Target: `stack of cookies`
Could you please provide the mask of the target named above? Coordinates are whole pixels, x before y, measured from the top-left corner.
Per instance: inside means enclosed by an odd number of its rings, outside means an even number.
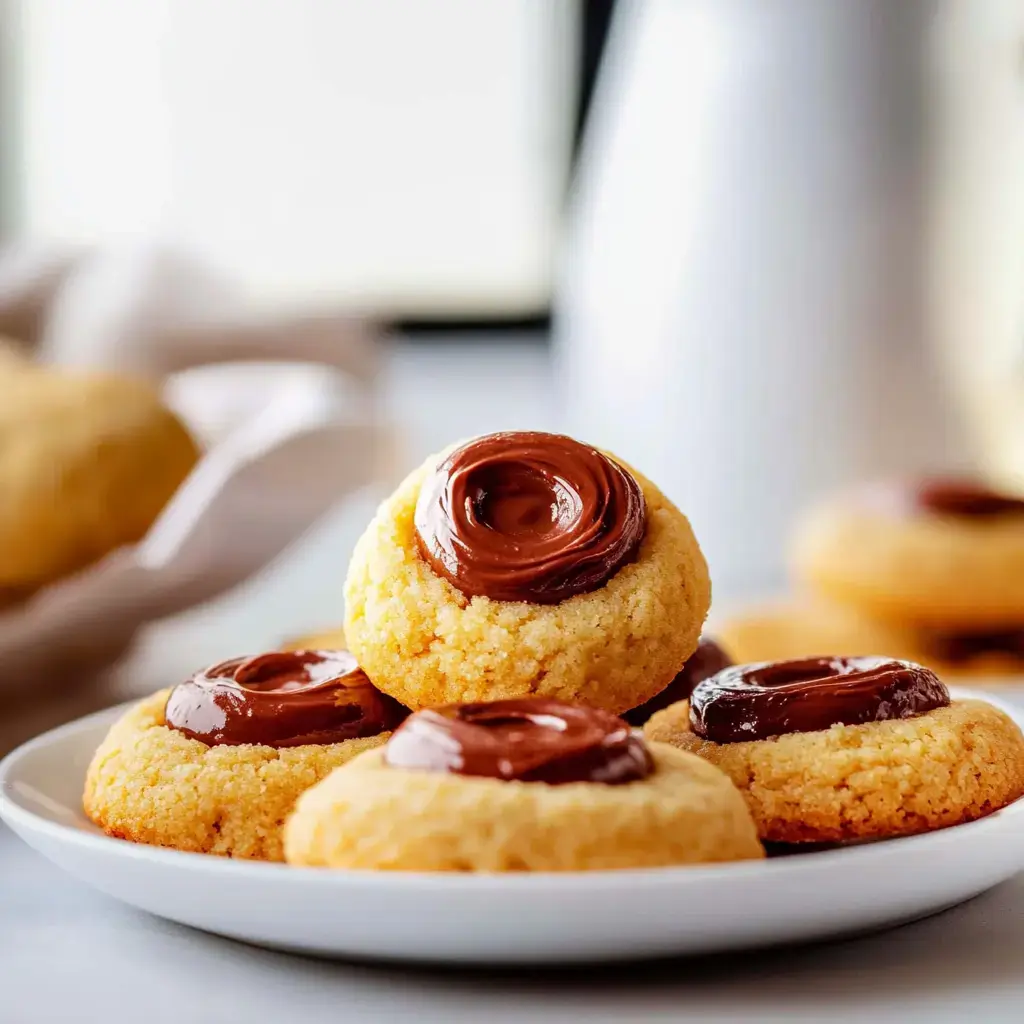
[[[958,702],[930,669],[890,657],[840,657],[737,666],[700,633],[711,601],[707,566],[686,517],[649,481],[613,456],[561,435],[521,432],[488,435],[431,457],[383,503],[356,547],[346,578],[344,643],[265,654],[226,661],[146,700],[116,723],[89,767],[84,802],[88,815],[112,836],[179,849],[329,868],[461,872],[570,871],[696,864],[761,858],[767,843],[802,844],[905,835],[967,821],[991,812],[1024,794],[1024,736],[1008,716],[981,701]]]
[[[967,480],[929,480],[867,485],[835,497],[812,510],[796,531],[793,555],[794,574],[805,596],[797,600],[749,610],[720,623],[720,632],[737,658],[752,660],[812,656],[832,651],[885,652],[928,665],[942,675],[965,680],[1018,675],[1024,672],[1024,500]]]

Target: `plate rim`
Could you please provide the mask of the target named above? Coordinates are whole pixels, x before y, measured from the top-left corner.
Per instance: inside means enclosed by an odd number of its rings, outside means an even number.
[[[516,888],[543,891],[549,888],[620,889],[625,885],[657,888],[671,883],[710,884],[756,877],[775,878],[815,871],[833,871],[843,860],[884,860],[895,846],[935,848],[959,841],[961,836],[1003,828],[1007,817],[1024,815],[1024,796],[982,818],[919,834],[785,857],[707,864],[565,872],[427,872],[307,867],[217,856],[131,842],[53,821],[25,807],[12,794],[17,783],[10,777],[22,759],[89,729],[109,724],[139,700],[134,699],[90,714],[47,731],[15,748],[0,760],[0,817],[24,843],[23,830],[43,834],[53,841],[102,855],[142,861],[183,871],[235,876],[241,873],[255,880],[291,880],[285,884],[375,887],[390,889],[426,889],[439,893]],[[980,699],[1000,708],[1024,730],[1024,708],[1006,702],[986,691],[950,686],[954,700]],[[1024,854],[1019,869],[1024,871]]]

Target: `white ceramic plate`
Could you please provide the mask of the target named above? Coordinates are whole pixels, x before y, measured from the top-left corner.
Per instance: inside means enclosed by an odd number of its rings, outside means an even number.
[[[984,820],[921,836],[756,862],[704,867],[546,875],[491,876],[340,872],[236,861],[147,847],[104,837],[81,815],[80,797],[87,761],[119,709],[112,709],[54,730],[21,747],[0,764],[0,815],[23,839],[56,864],[111,896],[163,917],[232,938],[288,950],[334,956],[461,964],[543,964],[703,953],[847,935],[901,923],[945,909],[978,894],[1024,869],[1024,799]],[[1022,722],[1024,711],[985,695]]]

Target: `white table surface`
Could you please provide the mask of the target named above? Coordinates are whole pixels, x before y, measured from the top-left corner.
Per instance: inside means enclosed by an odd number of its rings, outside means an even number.
[[[41,860],[0,825],[0,1023],[143,1020],[147,1024],[276,1020],[314,1024],[321,1021],[505,1022],[748,1021],[1019,1021],[1024,1019],[1024,875],[965,905],[929,920],[874,937],[806,949],[552,973],[457,973],[320,962],[273,953],[211,937],[149,917],[90,890]],[[152,628],[113,680],[118,697],[145,692],[178,679],[197,664],[258,648],[295,632],[336,623],[341,615],[340,589],[348,552],[372,505],[366,500],[342,510],[263,577],[216,604]],[[404,348],[393,362],[389,395],[396,414],[408,427],[410,462],[456,437],[494,428],[558,425],[545,356],[536,348],[469,353],[454,347],[443,352]]]

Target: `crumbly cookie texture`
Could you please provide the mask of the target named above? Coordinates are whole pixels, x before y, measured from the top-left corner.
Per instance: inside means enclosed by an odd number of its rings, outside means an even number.
[[[838,498],[814,510],[801,525],[794,541],[793,558],[796,576],[816,593],[879,619],[960,631],[1024,626],[1024,519],[1014,516],[984,520],[931,515],[888,515]]]
[[[826,601],[807,599],[753,606],[733,613],[713,623],[712,632],[736,663],[786,660],[820,656],[827,652],[855,655],[879,653],[928,666],[942,678],[955,678],[958,684],[997,680],[1000,676],[1015,677],[1024,671],[1024,660],[1011,654],[998,652],[982,653],[958,662],[947,661],[932,654],[923,640],[921,629],[868,617],[852,609]]]
[[[346,610],[345,631],[351,649],[375,685],[413,709],[450,703],[491,700],[537,695],[582,702],[617,713],[640,705],[665,687],[695,649],[710,602],[710,583],[706,563],[686,517],[651,483],[631,469],[643,492],[647,508],[646,534],[636,561],[623,567],[600,589],[551,605],[496,601],[483,597],[468,598],[433,571],[418,553],[413,518],[421,483],[445,453],[431,457],[385,501],[356,546],[345,585]]]
[[[823,731],[789,734],[768,740],[723,744],[705,741],[689,728],[689,702],[680,702],[656,714],[644,728],[645,737],[698,755],[724,770],[745,795],[763,841],[784,843],[831,842],[909,835],[963,823],[991,813],[1024,795],[1024,736],[1009,716],[985,702],[967,699],[914,718],[851,726],[837,725]]]
[[[208,746],[164,725],[164,710],[169,690],[162,691],[139,703],[114,724],[94,756],[87,773],[83,802],[86,814],[109,835],[136,842],[194,852],[275,861],[283,860],[282,823],[301,793],[353,757],[385,742],[389,734],[326,745],[277,749],[259,745]]]
[[[704,863],[761,858],[764,854],[744,800],[723,773],[698,758],[656,743],[651,749],[657,768],[647,779],[621,785],[586,783],[551,785],[390,768],[379,749],[354,760],[302,796],[285,829],[286,858],[291,864],[356,869],[480,872],[597,870]]]
[[[120,546],[140,540],[197,461],[198,449],[187,431],[161,403],[157,391],[147,382],[111,376],[77,374],[33,367],[12,371],[5,381],[0,409],[0,485],[5,499],[0,504],[0,589],[26,593],[94,562]]]

